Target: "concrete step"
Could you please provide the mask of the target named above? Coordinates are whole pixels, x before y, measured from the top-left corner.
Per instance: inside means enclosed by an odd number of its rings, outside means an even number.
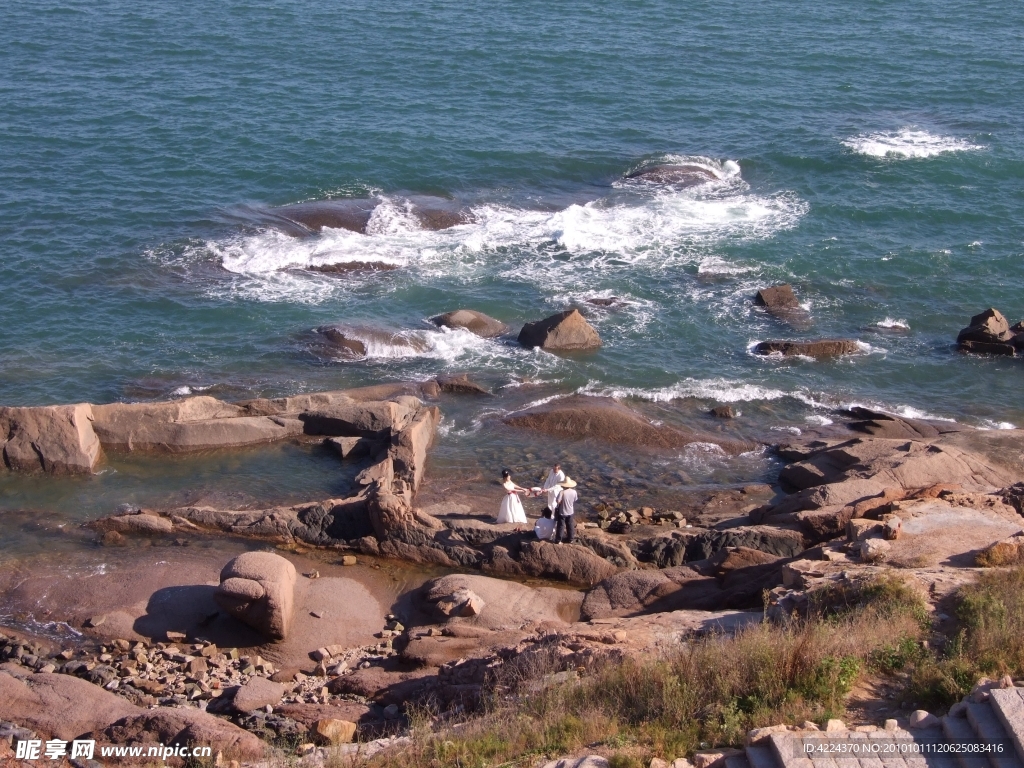
[[[948,715],[942,718],[942,727],[943,733],[948,743],[970,745],[978,743],[974,730],[966,717],[952,717]],[[951,753],[960,768],[991,768],[987,758],[983,753]]]
[[[990,703],[994,712],[1004,728],[1012,742],[1019,760],[1024,761],[1024,688],[990,689]]]
[[[777,760],[771,747],[759,744],[747,746],[745,751],[748,763],[751,768],[779,768],[780,764]]]
[[[973,729],[976,736],[981,742],[1010,744],[1010,737],[997,716],[990,703],[967,702],[966,707],[967,719]],[[1001,754],[988,753],[989,761],[992,768],[1024,768],[1024,764],[1014,751]]]
[[[812,763],[799,749],[799,740],[787,734],[772,734],[769,738],[770,746],[778,765],[788,768],[814,768]]]

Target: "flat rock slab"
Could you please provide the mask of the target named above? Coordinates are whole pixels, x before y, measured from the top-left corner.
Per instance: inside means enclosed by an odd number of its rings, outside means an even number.
[[[973,567],[977,553],[994,543],[1021,530],[1022,525],[1005,519],[992,513],[961,506],[953,506],[943,501],[937,500],[913,505],[899,512],[903,522],[901,536],[892,542],[886,561],[892,564],[913,567],[944,565],[959,567]]]

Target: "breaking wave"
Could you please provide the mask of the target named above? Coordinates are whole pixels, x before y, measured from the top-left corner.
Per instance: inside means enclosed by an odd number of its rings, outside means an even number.
[[[962,138],[937,135],[918,129],[906,127],[896,131],[864,134],[841,141],[843,145],[862,155],[878,158],[927,158],[950,152],[981,150],[985,146],[974,144]]]

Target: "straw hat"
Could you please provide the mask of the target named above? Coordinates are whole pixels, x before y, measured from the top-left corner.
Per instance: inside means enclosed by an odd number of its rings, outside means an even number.
[[[565,479],[560,485],[561,487],[566,488],[573,488],[577,486],[577,483],[569,477],[567,475]]]

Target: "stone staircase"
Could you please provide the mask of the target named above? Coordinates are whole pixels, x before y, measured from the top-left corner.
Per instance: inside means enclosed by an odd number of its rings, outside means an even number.
[[[783,725],[751,731],[746,749],[715,757],[706,768],[862,768],[1024,768],[1024,687],[986,689],[977,690],[951,709],[949,714],[940,719],[922,712],[916,713],[906,730],[890,720],[882,728],[866,727],[847,729],[838,721],[831,721],[827,730],[788,730]],[[699,753],[694,761],[696,768],[701,768],[702,757]]]

